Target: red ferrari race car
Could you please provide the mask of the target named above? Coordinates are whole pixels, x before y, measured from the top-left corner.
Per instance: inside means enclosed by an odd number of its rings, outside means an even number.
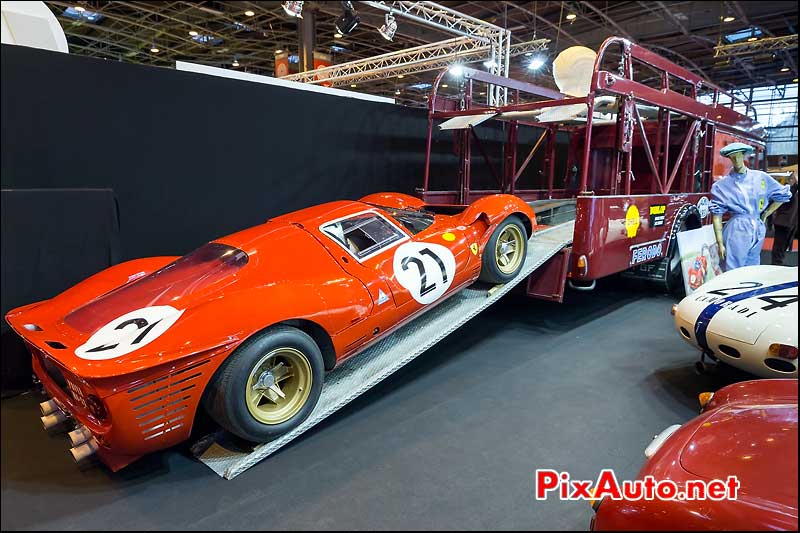
[[[532,208],[514,195],[485,196],[468,206],[427,206],[412,196],[382,192],[354,201],[340,201],[300,210],[214,241],[183,257],[155,257],[130,261],[106,269],[49,300],[14,309],[5,318],[31,349],[34,372],[52,399],[42,404],[45,428],[71,418],[80,425],[70,435],[76,460],[94,453],[113,470],[120,469],[144,454],[174,445],[188,438],[201,404],[220,426],[249,441],[266,442],[296,427],[311,413],[322,391],[324,372],[478,279],[497,284],[511,280],[521,270],[536,222]]]
[[[689,285],[691,289],[696,290],[704,283],[707,270],[707,262],[704,256],[700,255],[695,258],[692,267],[690,267],[688,271],[689,277]]]
[[[637,479],[653,476],[654,480],[673,480],[683,491],[691,480],[722,480],[735,475],[740,485],[735,499],[654,499],[637,501],[605,498],[594,503],[596,513],[591,522],[591,530],[794,530],[798,527],[798,383],[796,379],[748,381],[730,385],[714,393],[700,394],[702,414],[683,426],[673,426],[656,436],[645,453],[649,458],[641,470]]]

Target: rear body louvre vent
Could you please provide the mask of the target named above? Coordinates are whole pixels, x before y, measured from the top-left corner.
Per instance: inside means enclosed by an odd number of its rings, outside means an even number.
[[[165,435],[184,426],[186,422],[187,412],[191,398],[198,393],[197,388],[202,382],[202,378],[205,369],[199,368],[210,362],[209,358],[182,369],[134,387],[127,391],[132,410],[135,414],[143,441],[148,441]]]

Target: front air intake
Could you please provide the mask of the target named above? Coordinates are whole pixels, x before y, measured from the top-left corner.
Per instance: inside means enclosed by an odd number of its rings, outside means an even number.
[[[777,372],[789,374],[793,373],[797,370],[796,366],[792,363],[788,361],[782,359],[772,358],[767,358],[764,362],[765,365],[772,370]]]
[[[734,358],[741,358],[741,353],[736,349],[732,347],[727,345],[722,344],[718,346],[719,352],[729,357]]]

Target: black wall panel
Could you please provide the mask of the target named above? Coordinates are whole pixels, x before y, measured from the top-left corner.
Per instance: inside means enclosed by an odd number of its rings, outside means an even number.
[[[422,110],[221,78],[2,45],[2,188],[113,188],[119,201],[122,255],[125,259],[150,255],[185,253],[206,241],[261,222],[272,216],[334,199],[351,198],[382,190],[410,192],[421,183],[427,121]]]
[[[0,213],[2,268],[0,279],[0,309],[3,314],[14,308],[49,298],[70,286],[119,261],[119,234],[117,205],[113,192],[109,189],[3,189],[0,195]],[[20,339],[3,320],[0,324],[0,365],[3,395],[29,387],[31,372],[30,357]]]

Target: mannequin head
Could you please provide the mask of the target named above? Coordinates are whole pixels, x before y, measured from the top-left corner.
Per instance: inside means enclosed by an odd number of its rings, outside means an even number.
[[[747,168],[745,164],[745,152],[741,151],[739,152],[734,152],[728,156],[732,163],[734,169],[737,173],[742,174],[746,172]]]
[[[720,151],[720,155],[727,157],[731,160],[735,172],[742,174],[746,172],[747,168],[745,164],[745,159],[747,155],[756,152],[753,147],[740,142],[734,142],[723,147]]]

